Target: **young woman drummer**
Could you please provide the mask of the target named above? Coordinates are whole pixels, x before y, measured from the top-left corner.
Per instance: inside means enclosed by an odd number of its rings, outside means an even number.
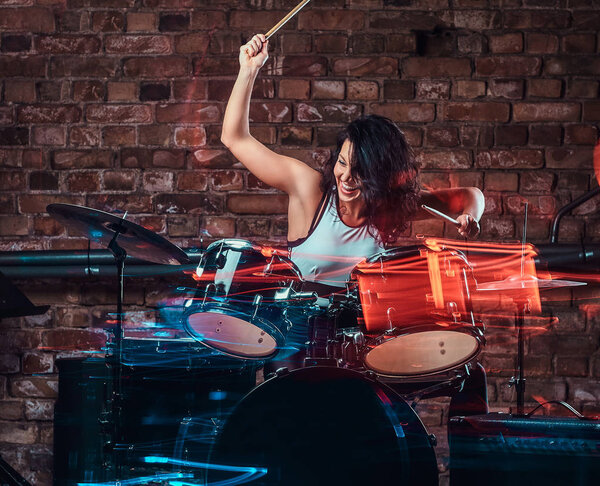
[[[454,188],[430,192],[419,188],[417,180],[418,166],[402,133],[391,120],[376,116],[360,117],[340,133],[336,150],[327,164],[319,171],[298,160],[274,152],[258,141],[249,132],[249,108],[252,88],[259,71],[268,58],[268,41],[260,33],[240,48],[239,56],[240,70],[225,112],[221,140],[244,166],[265,184],[283,191],[289,196],[288,213],[288,238],[291,259],[296,263],[305,279],[335,286],[343,286],[349,272],[358,261],[382,250],[385,245],[392,244],[406,227],[409,221],[428,217],[420,207],[425,204],[448,214],[456,215],[459,223],[458,234],[467,237],[475,237],[479,232],[479,221],[484,209],[484,197],[478,188]]]
[[[428,217],[420,208],[424,204],[456,217],[459,223],[458,232],[463,237],[476,237],[479,232],[479,221],[484,209],[484,196],[478,188],[459,188],[439,190],[430,192],[419,188],[417,180],[418,166],[403,134],[393,122],[380,116],[361,117],[348,125],[338,136],[337,147],[328,163],[318,172],[299,160],[276,153],[252,137],[249,128],[249,108],[252,89],[259,71],[268,58],[268,40],[260,33],[239,49],[240,70],[226,108],[221,139],[237,159],[259,179],[268,185],[283,191],[289,196],[288,213],[288,239],[291,259],[300,269],[305,280],[342,288],[355,263],[382,250],[385,245],[394,243],[410,220]],[[485,371],[477,364],[462,386],[462,391],[452,398],[449,415],[480,413],[487,412],[487,397]],[[292,356],[284,365],[296,367]],[[280,364],[271,363],[267,368],[276,369]]]

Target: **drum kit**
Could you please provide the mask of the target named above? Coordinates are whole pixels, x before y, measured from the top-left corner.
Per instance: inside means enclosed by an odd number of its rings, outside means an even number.
[[[345,287],[323,297],[303,276],[284,251],[236,239],[223,239],[210,244],[203,252],[194,275],[195,292],[183,305],[181,325],[187,334],[200,345],[236,359],[272,364],[293,357],[300,366],[278,369],[241,400],[220,428],[208,458],[192,458],[185,454],[171,463],[183,467],[202,464],[202,478],[212,484],[239,484],[240,467],[251,467],[254,484],[365,484],[400,476],[404,484],[438,484],[434,440],[406,400],[391,387],[396,383],[412,384],[416,392],[409,397],[421,397],[433,389],[459,390],[485,345],[484,326],[474,315],[472,293],[477,292],[513,292],[525,288],[546,286],[545,281],[531,278],[517,278],[477,285],[471,264],[460,250],[442,245],[418,245],[385,250],[358,263],[351,272]],[[118,419],[121,340],[123,335],[123,270],[126,254],[160,264],[190,264],[186,253],[165,239],[129,221],[98,210],[64,204],[49,205],[48,212],[72,230],[108,247],[114,254],[119,276],[119,297],[112,359],[115,371],[115,440],[119,440]],[[553,288],[577,283],[550,281]]]

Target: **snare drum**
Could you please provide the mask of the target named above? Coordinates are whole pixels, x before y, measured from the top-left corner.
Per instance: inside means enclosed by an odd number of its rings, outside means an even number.
[[[360,327],[366,338],[366,343],[362,353],[362,361],[366,367],[381,375],[396,377],[417,377],[430,376],[458,368],[474,359],[480,353],[484,341],[482,327],[474,320],[471,303],[470,289],[475,287],[472,271],[465,257],[459,252],[446,249],[432,249],[421,245],[388,250],[375,255],[360,263],[353,269],[349,282],[349,291],[358,295],[361,307]]]
[[[262,247],[243,240],[225,239],[211,244],[201,258],[194,277],[198,284],[194,299],[187,302],[183,326],[192,337],[207,346],[234,357],[249,359],[266,359],[275,355],[284,345],[286,336],[292,325],[287,313],[289,307],[298,302],[297,296],[301,287],[301,274],[293,262],[272,248]]]

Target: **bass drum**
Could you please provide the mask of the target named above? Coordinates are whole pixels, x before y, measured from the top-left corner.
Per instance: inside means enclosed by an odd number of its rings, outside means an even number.
[[[220,432],[210,454],[208,470],[208,484],[238,484],[240,480],[263,486],[349,485],[390,484],[427,486],[438,484],[437,464],[431,441],[421,421],[411,407],[389,387],[356,371],[330,367],[310,367],[288,372],[284,369],[249,393],[236,407]]]

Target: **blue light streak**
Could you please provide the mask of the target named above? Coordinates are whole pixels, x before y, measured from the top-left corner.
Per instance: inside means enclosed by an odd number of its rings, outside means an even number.
[[[173,479],[193,479],[193,474],[185,473],[170,473],[166,474],[160,474],[152,476],[147,476],[123,480],[119,480],[114,482],[90,483],[77,483],[77,486],[130,486],[146,484],[158,481],[169,481]]]
[[[197,486],[201,484],[205,486],[232,486],[249,482],[257,479],[266,475],[268,471],[267,468],[247,466],[237,466],[213,464],[200,462],[189,461],[172,458],[157,456],[147,456],[142,459],[145,463],[156,464],[167,464],[208,470],[209,469],[222,471],[243,473],[237,477],[227,480],[218,481],[210,483],[202,483],[182,481],[169,481],[170,486]]]

